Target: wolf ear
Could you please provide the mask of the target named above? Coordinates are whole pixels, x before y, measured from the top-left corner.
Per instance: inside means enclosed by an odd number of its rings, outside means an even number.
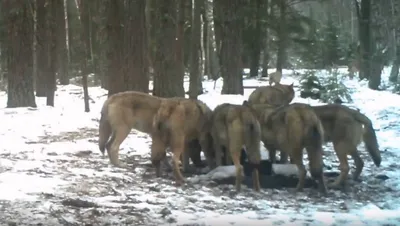
[[[291,88],[293,88],[294,84],[294,82],[291,82],[293,83],[288,86]]]

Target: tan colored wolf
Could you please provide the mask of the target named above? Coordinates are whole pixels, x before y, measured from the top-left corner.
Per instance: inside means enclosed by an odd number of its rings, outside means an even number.
[[[179,186],[185,182],[179,168],[179,162],[182,156],[186,156],[188,154],[185,150],[191,140],[198,139],[207,159],[208,162],[212,162],[215,160],[211,160],[213,153],[209,154],[211,142],[208,135],[207,124],[211,117],[211,111],[204,103],[202,104],[198,101],[180,98],[171,98],[167,99],[163,99],[153,121],[153,130],[151,133],[152,140],[151,153],[151,160],[156,169],[157,178],[161,176],[160,162],[165,158],[166,152],[166,148],[170,147],[173,153],[173,170],[176,182]],[[186,161],[188,164],[188,157],[184,157],[184,167]]]
[[[303,149],[306,149],[309,161],[310,172],[313,178],[319,182],[319,190],[322,194],[326,194],[327,191],[323,174],[323,162],[322,155],[323,151],[322,146],[323,142],[324,132],[322,125],[318,117],[309,104],[294,103],[289,105],[280,107],[271,113],[269,113],[270,108],[267,108],[267,117],[259,117],[261,127],[262,141],[267,148],[271,155],[275,156],[276,150],[280,150],[290,156],[290,157],[297,166],[299,174],[299,181],[296,188],[297,192],[303,189],[305,181],[306,171],[303,161]]]
[[[123,92],[117,93],[109,97],[104,103],[101,112],[101,116],[99,124],[99,148],[103,155],[106,149],[111,163],[111,164],[118,167],[122,167],[119,160],[119,152],[120,144],[126,139],[132,128],[148,134],[153,130],[152,124],[154,116],[158,110],[162,99],[145,93],[133,91]]]
[[[359,71],[360,66],[359,61],[358,59],[353,59],[355,60],[352,60],[348,66],[349,78],[352,79],[353,79],[356,72],[360,72]]]
[[[286,105],[290,103],[294,98],[295,93],[294,91],[293,84],[289,85],[279,84],[272,86],[265,86],[256,88],[249,96],[248,100],[249,104],[266,104],[278,106],[282,105]]]
[[[243,167],[240,162],[242,147],[245,146],[249,162],[253,167],[252,180],[253,178],[253,190],[260,191],[259,174],[258,169],[260,162],[260,137],[261,135],[260,126],[256,116],[253,113],[250,108],[240,105],[236,105],[225,103],[220,105],[219,105],[214,109],[211,124],[211,133],[214,145],[216,165],[219,166],[222,164],[222,154],[225,149],[226,157],[229,154],[236,169],[236,191],[240,192],[241,188]]]
[[[274,72],[270,74],[269,74],[268,78],[269,76],[269,85],[271,86],[273,82],[276,86],[276,84],[280,84],[281,79],[282,77],[282,73],[280,71],[276,71]]]
[[[325,132],[325,142],[332,142],[336,153],[340,162],[340,170],[341,172],[339,176],[331,186],[336,188],[345,186],[349,171],[349,167],[347,155],[350,155],[353,159],[356,166],[356,170],[353,174],[353,178],[357,180],[363,169],[364,163],[359,154],[357,148],[357,147],[363,139],[366,148],[376,166],[380,167],[381,161],[381,156],[377,139],[373,125],[370,119],[365,115],[356,110],[350,108],[346,106],[338,104],[327,104],[329,105],[313,106],[315,112],[322,122]]]
[[[160,107],[163,98],[156,97],[145,93],[133,91],[127,91],[112,95],[103,104],[99,126],[99,148],[103,155],[106,149],[111,163],[115,166],[121,166],[119,159],[119,148],[122,142],[126,139],[132,128],[150,135],[153,130],[153,120]],[[200,157],[200,153],[197,149],[190,149],[188,150],[190,157],[197,167],[199,163]],[[203,110],[205,114],[211,115],[211,111],[203,102],[196,100],[194,101],[199,104],[198,111]],[[185,172],[188,166],[188,161],[184,159],[183,164]],[[195,119],[191,119],[188,123],[196,123]]]

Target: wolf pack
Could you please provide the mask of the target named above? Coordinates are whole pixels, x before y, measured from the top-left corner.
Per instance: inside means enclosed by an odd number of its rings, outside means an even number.
[[[181,185],[186,182],[180,170],[188,171],[190,159],[196,167],[207,165],[210,170],[222,165],[234,165],[236,176],[236,191],[240,192],[243,178],[241,161],[242,149],[244,148],[248,162],[252,167],[252,182],[254,191],[260,191],[259,172],[261,158],[260,147],[260,141],[268,151],[270,162],[276,162],[276,151],[280,152],[279,163],[285,164],[289,162],[296,165],[298,170],[298,182],[295,191],[302,191],[304,187],[307,171],[303,161],[303,148],[307,154],[310,175],[318,183],[318,191],[326,196],[328,188],[343,188],[346,184],[350,169],[348,161],[348,154],[354,160],[355,168],[352,176],[354,180],[358,179],[365,163],[361,158],[357,147],[363,141],[366,149],[376,166],[380,167],[381,157],[376,135],[371,121],[368,117],[357,110],[341,104],[329,104],[314,106],[302,103],[291,103],[295,95],[293,84],[287,85],[278,82],[273,85],[257,87],[241,105],[237,104],[223,103],[211,110],[205,103],[199,100],[175,97],[171,98],[163,98],[136,91],[127,91],[112,95],[103,103],[99,125],[99,148],[104,156],[106,149],[111,164],[117,167],[124,167],[119,158],[119,152],[120,146],[132,129],[149,134],[152,140],[151,149],[151,161],[157,177],[161,177],[163,172],[161,163],[166,160],[167,149],[172,152],[172,169],[176,184]],[[336,154],[339,161],[340,174],[332,183],[327,184],[323,172],[323,145],[328,142],[332,142]],[[204,155],[205,163],[201,159],[201,151]]]

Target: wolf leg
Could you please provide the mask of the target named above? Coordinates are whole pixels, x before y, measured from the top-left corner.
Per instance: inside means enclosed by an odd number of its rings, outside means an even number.
[[[342,142],[333,142],[334,144],[334,149],[336,153],[340,163],[340,174],[333,183],[329,185],[329,187],[334,188],[338,188],[342,187],[343,188],[347,180],[349,169],[347,154],[349,153],[348,148],[346,143]]]
[[[302,191],[304,187],[306,174],[307,172],[305,167],[303,163],[303,158],[302,148],[296,148],[298,149],[293,149],[290,155],[290,158],[293,159],[294,164],[297,166],[298,170],[298,175],[299,179],[298,183],[295,190],[299,192]]]
[[[109,157],[111,164],[117,167],[124,167],[120,164],[119,157],[119,150],[121,143],[125,140],[128,135],[130,131],[130,129],[128,126],[125,125],[117,127],[113,134],[114,139],[111,145],[110,144]]]
[[[364,166],[364,162],[361,158],[356,148],[351,154],[352,157],[356,166],[356,169],[352,175],[353,180],[358,181],[361,173]]]

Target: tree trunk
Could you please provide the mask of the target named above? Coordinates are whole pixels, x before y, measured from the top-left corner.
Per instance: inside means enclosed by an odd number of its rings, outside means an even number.
[[[204,75],[207,75],[207,78],[210,79],[212,78],[211,74],[210,61],[210,55],[209,50],[210,52],[209,44],[210,46],[209,39],[209,24],[207,16],[208,0],[202,0],[201,16],[203,23],[203,37],[202,44],[203,42],[204,60]]]
[[[65,0],[66,10],[66,22],[68,27],[66,33],[67,31],[67,37],[68,41],[67,42],[67,59],[68,63],[67,64],[69,68],[66,69],[70,72],[72,68],[71,66],[72,62],[72,50],[73,44],[72,46],[73,38],[73,28],[72,30],[73,22],[73,16],[72,11],[74,10],[73,7],[74,5],[75,7],[75,0]]]
[[[146,3],[146,7],[145,11],[146,15],[146,21],[147,41],[147,47],[148,49],[147,56],[149,67],[148,65],[149,74],[149,78],[153,80],[154,83],[154,66],[153,64],[155,51],[154,48],[154,44],[155,30],[153,18],[155,18],[155,0],[147,0]]]
[[[199,94],[199,79],[201,74],[200,71],[200,59],[199,52],[200,54],[201,30],[201,24],[200,20],[201,14],[201,2],[201,0],[194,1],[194,6],[192,9],[193,13],[192,14],[191,39],[190,58],[190,74],[189,97],[192,99],[196,99]]]
[[[33,6],[31,2],[27,1],[3,0],[0,5],[4,19],[4,23],[7,27],[8,33],[7,32],[6,42],[9,46],[8,52],[10,59],[7,66],[8,76],[8,96],[7,107],[9,108],[22,107],[36,107],[33,85],[33,72],[32,68],[33,64],[33,15],[31,10]]]
[[[221,73],[224,80],[222,90],[222,94],[243,94],[242,62],[241,60],[242,54],[242,32],[243,26],[241,12],[244,3],[240,0],[225,1],[221,0],[214,0],[216,13],[221,25],[221,48],[220,52],[221,64]]]
[[[82,24],[83,32],[81,32],[80,39],[81,41],[84,45],[84,55],[83,57],[81,67],[82,65],[82,83],[84,95],[84,111],[86,112],[90,112],[89,100],[88,85],[88,81],[87,77],[91,72],[90,62],[91,58],[90,43],[90,34],[89,27],[91,10],[90,7],[90,2],[86,0],[79,0],[78,5],[79,3],[79,8],[81,24]]]
[[[360,9],[357,5],[359,22],[359,31],[360,51],[361,59],[359,75],[361,80],[365,78],[368,79],[370,78],[371,64],[370,66],[371,56],[371,33],[370,29],[371,11],[371,4],[370,0],[362,0]]]
[[[174,0],[155,0],[154,17],[152,26],[154,26],[154,47],[155,52],[153,61],[154,71],[153,95],[161,97],[184,97],[183,79],[181,74],[177,73],[177,69],[181,67],[182,62],[177,62],[177,52],[181,47],[183,40],[176,40],[176,33],[177,25],[173,22],[177,19],[176,5]]]
[[[209,22],[207,27],[208,31],[208,49],[209,57],[210,73],[211,77],[213,80],[217,80],[219,76],[219,69],[220,69],[218,56],[217,55],[217,49],[215,37],[215,31],[214,26],[215,28],[214,24],[210,22],[214,20],[213,11],[213,7],[210,7],[209,4],[208,0],[205,0],[205,9],[207,18]]]
[[[126,17],[124,23],[123,35],[124,37],[123,60],[121,67],[123,71],[124,80],[127,85],[125,90],[133,90],[148,93],[149,89],[148,61],[146,56],[147,52],[146,16],[145,11],[146,2],[141,0],[132,0],[126,2],[125,8],[126,12],[125,13]]]
[[[264,45],[263,44],[262,59],[262,77],[268,77],[268,66],[270,58],[269,51],[269,38],[268,40],[269,29],[266,27],[264,27],[264,33],[262,37],[261,38]],[[265,15],[265,18],[269,18],[269,6],[270,8],[269,0],[265,0],[264,2],[265,12],[268,15]]]
[[[221,61],[221,53],[222,33],[222,23],[221,19],[219,15],[223,15],[223,13],[218,5],[218,1],[213,1],[213,13],[214,27],[215,47],[218,64],[219,65],[218,72],[220,75],[218,76],[217,74],[217,78],[219,78],[221,76],[222,64]]]
[[[48,44],[47,42],[48,48],[48,66],[46,82],[46,106],[54,106],[54,99],[56,87],[56,75],[58,66],[57,51],[58,42],[57,25],[57,1],[49,0],[47,1],[48,8],[48,16],[47,20],[48,26]]]
[[[70,10],[71,12],[70,7],[68,3],[71,0],[64,0],[64,11],[66,27],[66,42],[67,62],[67,71],[70,72],[71,54],[70,46],[71,38],[71,18],[70,20],[71,15]]]
[[[255,17],[251,15],[251,17],[255,19],[254,20],[252,24],[253,27],[251,29],[251,34],[245,34],[247,35],[251,35],[252,42],[250,44],[249,42],[250,48],[249,47],[250,57],[250,77],[256,77],[258,76],[260,57],[262,46],[262,41],[263,39],[261,30],[264,29],[261,25],[262,16],[265,12],[263,0],[258,0],[254,3],[256,4],[255,9],[256,16]]]
[[[46,0],[37,0],[36,3],[37,26],[36,31],[37,44],[35,54],[36,52],[37,64],[37,75],[35,84],[36,96],[39,97],[46,97],[46,76],[48,72],[48,52],[47,48],[48,44],[47,31],[47,26],[46,17],[47,11],[45,6]]]
[[[108,97],[116,93],[123,91],[125,86],[123,79],[123,76],[120,71],[120,63],[122,60],[120,55],[122,47],[122,41],[121,43],[122,35],[122,31],[120,15],[124,11],[120,7],[118,0],[107,0],[106,11],[107,37],[108,35],[107,44],[107,56],[108,66],[107,70],[108,78]]]
[[[91,6],[90,31],[90,38],[91,60],[93,68],[93,72],[95,75],[96,81],[103,85],[104,81],[104,74],[102,66],[102,62],[104,62],[102,55],[103,52],[99,42],[98,34],[99,28],[103,24],[100,24],[100,19],[103,15],[100,7],[102,2],[98,1],[93,1],[91,2]]]
[[[185,41],[184,36],[185,17],[186,5],[186,0],[178,0],[176,1],[178,10],[177,15],[177,17],[176,22],[177,20],[176,29],[175,53],[176,69],[176,76],[177,81],[182,81],[182,82],[178,84],[183,86],[183,82],[185,74],[184,55],[184,45]],[[185,95],[185,92],[184,87],[183,89],[178,92],[184,91],[179,95]]]
[[[286,25],[286,12],[287,4],[286,0],[280,0],[278,4],[279,5],[280,17],[280,25],[278,31],[278,50],[277,57],[276,70],[282,73],[282,71],[283,67],[286,62],[287,41],[288,37]]]
[[[389,81],[394,83],[398,83],[398,78],[400,66],[400,51],[397,50],[400,50],[400,46],[399,46],[395,49],[397,49],[396,54],[396,58],[393,63],[390,74]]]
[[[66,23],[64,11],[64,0],[53,0],[56,5],[56,12],[57,34],[57,58],[58,64],[57,62],[58,68],[57,67],[58,77],[61,85],[68,85],[69,83],[68,68],[68,58],[67,54],[66,37]]]

